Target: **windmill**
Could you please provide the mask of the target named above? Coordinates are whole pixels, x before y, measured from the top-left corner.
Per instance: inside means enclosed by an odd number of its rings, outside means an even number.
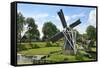
[[[62,9],[58,12],[58,15],[62,23],[63,29],[61,32],[57,33],[53,36],[50,38],[49,39],[50,41],[55,42],[64,37],[64,43],[63,47],[64,53],[69,54],[76,54],[77,49],[76,48],[76,44],[75,46],[76,42],[76,32],[72,29],[81,23],[80,19],[79,19],[73,23],[68,26],[70,27],[68,27],[66,22],[64,16]]]

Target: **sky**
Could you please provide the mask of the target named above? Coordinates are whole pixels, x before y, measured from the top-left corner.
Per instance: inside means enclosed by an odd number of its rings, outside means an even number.
[[[71,25],[69,24],[73,23],[78,19],[82,20],[81,21],[81,24],[80,24],[73,29],[77,29],[81,35],[82,34],[85,33],[86,29],[89,25],[94,25],[92,26],[96,27],[96,8],[87,7],[83,7],[69,6],[64,6],[50,5],[46,5],[34,4],[18,3],[17,6],[17,12],[21,12],[24,17],[26,18],[31,17],[35,20],[35,24],[39,25],[38,26],[38,29],[40,33],[40,37],[41,39],[43,35],[42,30],[42,28],[44,23],[50,21],[57,26],[57,28],[61,31],[63,30],[63,26],[62,25],[59,17],[57,13],[58,11],[59,13],[60,9],[62,9],[65,17],[65,19],[67,23],[67,25]],[[22,34],[23,36],[24,34],[27,30],[27,26],[28,25],[24,26],[24,30]]]

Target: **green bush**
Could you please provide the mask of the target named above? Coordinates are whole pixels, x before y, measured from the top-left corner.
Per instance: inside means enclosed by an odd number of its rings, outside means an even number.
[[[37,44],[33,44],[32,48],[40,48]]]
[[[45,47],[52,47],[52,44],[49,42],[47,42]]]
[[[31,43],[28,45],[32,48],[30,49],[34,48],[32,43]]]
[[[26,45],[21,44],[17,44],[17,51],[27,50],[28,49],[24,46]]]
[[[59,47],[60,46],[59,43],[55,43],[57,44],[54,46]]]
[[[19,51],[31,49],[36,48],[41,48],[36,44],[17,44],[17,51]]]

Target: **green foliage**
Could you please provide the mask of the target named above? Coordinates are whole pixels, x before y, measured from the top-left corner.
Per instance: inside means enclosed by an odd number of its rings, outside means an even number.
[[[91,25],[87,27],[86,31],[89,39],[97,40],[96,39],[96,28],[93,26]]]
[[[42,31],[44,35],[44,38],[49,38],[54,35],[58,32],[59,32],[59,31],[55,25],[51,22],[45,22],[43,26]]]
[[[59,44],[61,43],[56,42],[56,45],[54,46],[59,47],[60,45]]]
[[[31,48],[40,48],[37,44],[33,44],[33,47]]]
[[[30,49],[22,51],[17,52],[20,54],[27,55],[47,55],[51,52],[58,51],[62,49],[59,47],[46,47],[42,48]]]
[[[19,45],[21,44],[17,44],[17,51],[30,50],[28,49],[40,48],[37,44],[34,44],[30,43],[28,44],[23,44]]]
[[[83,34],[82,35],[82,41],[86,41],[88,39],[88,35],[85,33]]]
[[[25,17],[19,12],[17,15],[17,32],[21,32],[23,29],[23,27],[25,23]]]
[[[52,47],[52,44],[49,42],[47,42],[45,46],[46,47]]]
[[[30,42],[28,46],[31,46],[29,47],[34,48],[32,42],[31,44]]]
[[[21,44],[17,44],[17,51],[21,51],[26,50],[28,49],[24,46],[26,45]]]
[[[25,17],[19,12],[17,15],[17,41],[20,41],[21,43],[21,34],[23,30],[23,28],[25,24]]]
[[[26,36],[28,36],[30,43],[32,39],[37,39],[38,37],[38,40],[40,35],[39,32],[37,28],[37,24],[36,26],[35,22],[33,18],[27,18],[26,21],[28,25],[28,31],[26,32]]]

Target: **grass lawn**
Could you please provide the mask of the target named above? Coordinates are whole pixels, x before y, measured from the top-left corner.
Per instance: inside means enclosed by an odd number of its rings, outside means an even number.
[[[62,50],[60,46],[56,47],[58,46],[54,47],[44,47],[46,46],[46,42],[33,42],[32,41],[33,47],[35,43],[38,47],[39,45],[39,48],[36,48],[32,49],[29,45],[29,43],[20,43],[24,45],[22,46],[26,46],[26,48],[30,48],[30,49],[19,51],[18,54],[26,55],[27,56],[40,55],[48,55],[49,54],[50,56],[45,58],[45,60],[48,60],[56,62],[62,62],[67,61],[65,62],[79,61],[86,61],[93,60],[93,58],[90,58],[85,55],[89,54],[84,50],[79,49],[78,54],[76,55],[69,55],[61,54],[61,52],[56,52],[57,51],[61,51]],[[63,45],[63,42],[59,42],[55,43],[52,43],[53,46],[57,44]],[[90,49],[92,50],[90,51],[92,51],[96,52],[96,48],[94,47]],[[50,54],[51,53],[54,52],[56,53]],[[79,44],[76,45],[81,46]]]
[[[69,55],[57,54],[59,55],[52,55],[48,58],[45,59],[48,60],[49,60],[57,62],[70,61],[75,61],[75,59],[76,61],[75,56]]]
[[[18,52],[19,54],[28,55],[46,55],[50,53],[51,52],[57,51],[61,50],[61,47],[47,47],[43,48],[31,49]]]
[[[48,60],[58,62],[70,62],[79,61],[83,61],[94,60],[87,57],[83,56],[69,55],[59,54],[57,55],[53,54],[55,55],[52,55],[49,57],[45,59]]]

